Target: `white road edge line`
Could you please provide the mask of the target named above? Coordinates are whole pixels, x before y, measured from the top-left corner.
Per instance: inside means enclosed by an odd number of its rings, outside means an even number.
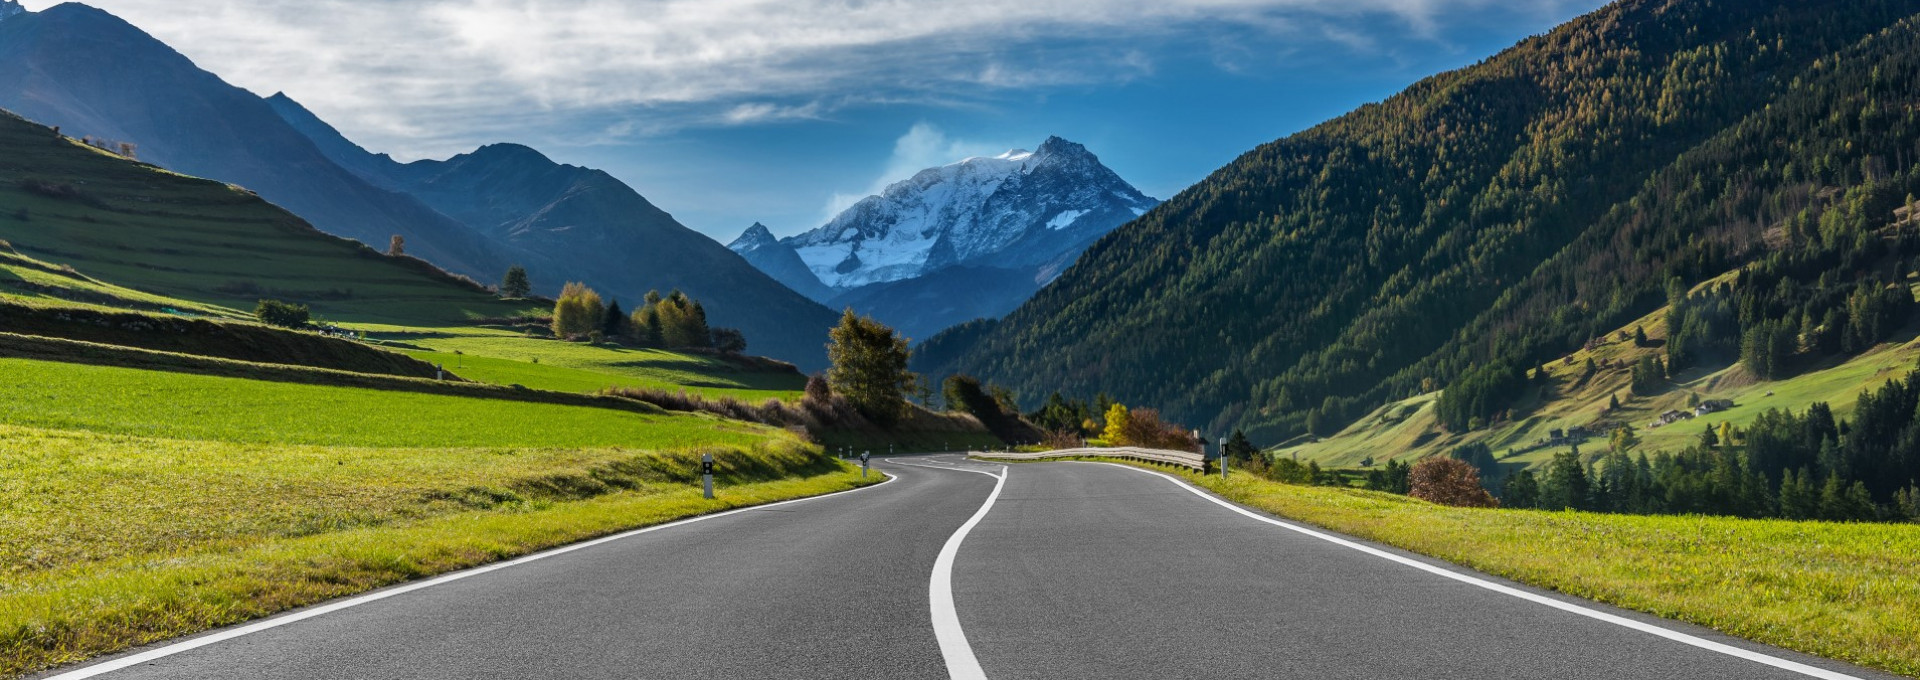
[[[898,476],[891,475],[878,484],[809,497],[739,508],[637,529],[531,554],[510,560],[448,573],[426,580],[398,586],[211,634],[140,653],[106,661],[49,677],[43,680],[82,680],[233,639],[407,593],[643,534],[746,512],[822,499],[879,487],[893,482]]]
[[[1639,631],[1698,648],[1825,680],[1864,680],[1858,677],[1828,670],[1733,646],[1514,588],[1384,551],[1336,536],[1267,517],[1214,496],[1178,478],[1162,473],[1120,464],[1101,462],[1108,465],[1164,478],[1207,500],[1250,518],[1477,587],[1529,601],[1581,616]]]
[[[994,488],[978,511],[950,537],[937,556],[930,582],[930,605],[932,625],[950,677],[956,680],[985,680],[986,676],[967,640],[958,617],[952,590],[952,573],[958,550],[968,534],[988,513],[999,496],[1008,475],[1008,469],[1003,466],[999,475],[977,470],[963,470],[985,474],[997,478]]]

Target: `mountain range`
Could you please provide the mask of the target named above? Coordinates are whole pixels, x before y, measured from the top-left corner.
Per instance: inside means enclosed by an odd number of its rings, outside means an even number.
[[[1057,280],[997,323],[966,325],[922,343],[915,367],[932,377],[965,372],[1008,386],[1030,405],[1056,390],[1084,397],[1103,391],[1124,402],[1162,407],[1170,416],[1220,433],[1239,426],[1266,442],[1331,431],[1379,404],[1456,384],[1504,385],[1511,371],[1552,361],[1732,270],[1772,262],[1786,310],[1843,307],[1889,254],[1905,254],[1913,236],[1885,230],[1904,197],[1920,191],[1920,127],[1915,123],[1920,1],[1724,2],[1704,0],[1623,0],[1521,43],[1474,66],[1430,77],[1385,100],[1250,151],[1093,246]],[[1741,347],[1740,329],[1774,338],[1784,325],[1813,340],[1838,332],[1813,316],[1774,320],[1765,305],[1744,309],[1731,341],[1718,329],[1716,346]],[[1475,402],[1472,422],[1507,417],[1507,403]]]
[[[910,337],[922,338],[964,321],[1000,316],[1020,304],[1057,275],[1094,241],[1158,204],[1105,166],[1082,145],[1053,136],[1031,151],[1017,149],[994,157],[975,157],[922,171],[854,204],[821,227],[780,240],[758,223],[728,246],[793,289],[836,308],[851,307],[889,323]]]
[[[365,151],[285,95],[262,99],[203,70],[163,43],[107,12],[70,2],[39,12],[17,13],[0,24],[0,106],[78,137],[136,144],[140,159],[180,172],[239,184],[299,215],[324,231],[383,248],[394,234],[404,237],[408,253],[479,281],[496,281],[511,264],[525,265],[538,291],[552,295],[565,281],[586,281],[612,298],[636,302],[648,289],[680,289],[704,302],[714,325],[741,328],[753,351],[815,369],[824,365],[825,331],[836,319],[828,309],[793,292],[711,239],[688,229],[621,182],[599,170],[557,164],[524,145],[493,145],[444,161],[401,163]]]

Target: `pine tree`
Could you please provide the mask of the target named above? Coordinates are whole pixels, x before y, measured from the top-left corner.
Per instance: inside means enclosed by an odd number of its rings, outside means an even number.
[[[1547,509],[1587,509],[1590,486],[1585,468],[1581,463],[1577,451],[1568,451],[1557,454],[1548,465],[1545,476],[1540,485],[1540,507]]]
[[[604,324],[602,330],[605,336],[609,338],[619,338],[627,336],[630,323],[630,319],[621,308],[618,301],[614,300],[608,306],[604,314]]]
[[[522,299],[528,297],[531,293],[531,284],[527,273],[524,267],[516,265],[508,269],[499,288],[500,297],[507,299]]]
[[[1247,438],[1243,431],[1236,429],[1222,448],[1222,455],[1236,461],[1250,461],[1260,453],[1259,449]]]
[[[1503,507],[1518,509],[1538,508],[1540,501],[1540,488],[1536,477],[1532,471],[1524,469],[1511,475],[1506,479],[1500,500]]]

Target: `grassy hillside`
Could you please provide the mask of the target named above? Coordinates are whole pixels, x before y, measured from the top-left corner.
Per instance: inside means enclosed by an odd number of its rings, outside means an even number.
[[[1741,365],[1721,363],[1683,370],[1652,395],[1636,395],[1631,388],[1630,366],[1644,357],[1666,358],[1665,306],[1608,334],[1596,344],[1544,364],[1549,377],[1530,388],[1510,409],[1511,416],[1480,430],[1455,433],[1442,426],[1434,411],[1438,391],[1390,403],[1366,414],[1337,433],[1324,438],[1306,438],[1275,449],[1275,454],[1338,468],[1361,467],[1364,461],[1410,460],[1441,454],[1463,445],[1484,443],[1504,465],[1535,466],[1570,448],[1570,444],[1548,444],[1553,431],[1581,427],[1595,434],[1578,446],[1589,460],[1605,452],[1608,432],[1620,426],[1632,426],[1642,441],[1636,451],[1676,451],[1697,441],[1704,430],[1727,422],[1742,429],[1767,409],[1802,411],[1815,402],[1827,402],[1839,417],[1849,414],[1860,393],[1906,375],[1920,360],[1920,327],[1909,327],[1889,341],[1851,358],[1832,359],[1786,379],[1762,381]],[[1695,401],[1728,400],[1734,405],[1727,410],[1651,428],[1662,412],[1687,409]],[[1630,339],[1635,328],[1644,330],[1649,341],[1642,347]],[[1588,378],[1584,369],[1590,360],[1600,369]],[[1616,397],[1621,408],[1609,410]]]
[[[133,163],[61,137],[49,129],[0,112],[0,206],[0,236],[20,255],[82,272],[93,281],[22,274],[34,268],[15,259],[1,261],[0,283],[12,278],[81,294],[13,285],[14,290],[96,304],[95,294],[109,296],[113,305],[152,309],[169,306],[210,314],[201,304],[250,311],[259,298],[270,297],[311,304],[316,314],[334,320],[409,324],[460,323],[474,317],[512,316],[527,311],[527,305],[501,301],[471,283],[450,276],[417,259],[387,257],[360,244],[323,234],[294,216],[241,189]]]
[[[1276,483],[1248,475],[1233,475],[1229,480],[1166,469],[1235,502],[1552,590],[1708,627],[1744,638],[1907,675],[1920,676],[1920,566],[1908,556],[1920,553],[1920,525],[1849,524],[1686,516],[1649,517],[1572,512],[1451,508],[1386,493]]]
[[[1465,69],[1428,78],[1394,97],[1253,150],[1093,246],[1069,271],[991,329],[967,329],[972,339],[934,338],[924,373],[967,372],[1011,387],[1031,406],[1055,389],[1084,398],[1102,390],[1124,403],[1158,405],[1174,419],[1217,432],[1236,425],[1266,444],[1347,424],[1378,407],[1497,360],[1537,366],[1660,306],[1671,281],[1688,286],[1751,262],[1793,253],[1793,292],[1846,295],[1848,286],[1869,283],[1871,251],[1911,259],[1911,238],[1884,245],[1861,235],[1885,225],[1905,195],[1920,193],[1920,118],[1914,117],[1910,93],[1920,88],[1919,5],[1911,0],[1825,0],[1792,3],[1622,0]]]

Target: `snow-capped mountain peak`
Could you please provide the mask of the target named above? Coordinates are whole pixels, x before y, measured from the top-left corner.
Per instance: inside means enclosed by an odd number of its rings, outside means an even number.
[[[1105,167],[1081,145],[1052,136],[1034,150],[1015,149],[994,157],[975,157],[921,171],[861,201],[820,228],[781,241],[794,250],[820,282],[841,291],[867,284],[913,278],[957,263],[1001,267],[1024,267],[1057,258],[1065,251],[1079,248],[1157,204]]]

